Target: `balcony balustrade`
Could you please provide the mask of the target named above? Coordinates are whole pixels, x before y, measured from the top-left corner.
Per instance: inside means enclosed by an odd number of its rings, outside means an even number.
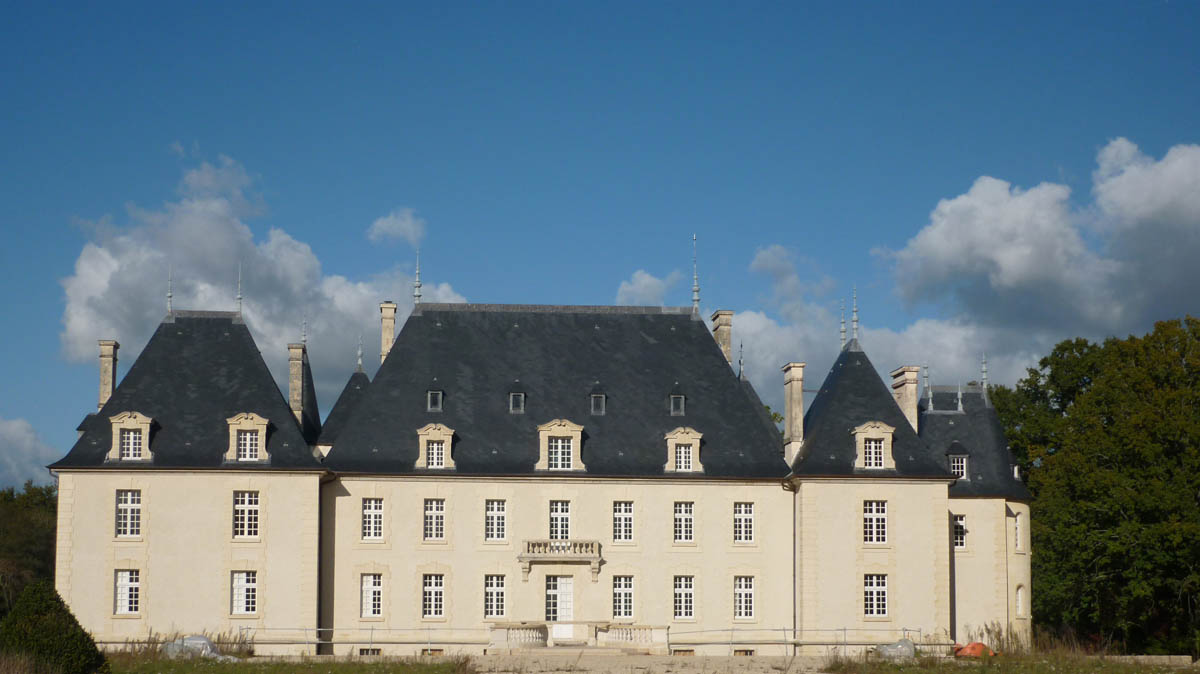
[[[528,580],[530,570],[532,563],[586,563],[590,565],[592,581],[597,582],[602,559],[600,542],[596,540],[577,540],[530,539],[524,541],[523,551],[518,557],[521,567],[524,581]]]

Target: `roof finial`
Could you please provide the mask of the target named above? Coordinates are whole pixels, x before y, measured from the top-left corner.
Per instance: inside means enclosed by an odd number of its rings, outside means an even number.
[[[363,366],[362,357],[363,353],[362,344],[362,333],[360,332],[359,336],[357,352],[357,372],[363,372]]]
[[[697,237],[695,233],[693,235],[693,276],[692,299],[692,306],[693,314],[699,315],[700,291],[698,280],[697,251]]]
[[[924,387],[928,402],[926,407],[927,411],[932,411],[934,408],[934,403],[933,392],[929,380],[929,365],[924,365]]]
[[[963,410],[962,385],[960,381],[958,385],[957,396],[957,411],[962,412]]]
[[[844,306],[844,299],[839,300],[841,318],[840,319],[840,348],[844,348],[846,343],[846,326]]]
[[[741,380],[743,379],[743,365],[744,367],[743,358],[743,350],[744,344],[741,342],[739,342],[739,348],[738,371],[738,379]]]
[[[237,313],[241,316],[243,306],[242,283],[242,262],[239,260],[238,269],[237,302]]]
[[[168,314],[172,313],[173,285],[173,272],[172,267],[169,263],[168,270],[168,286],[166,298],[167,300],[167,310]]]
[[[306,345],[307,341],[307,317],[305,312],[303,316],[302,323],[302,330],[301,343]]]
[[[859,323],[858,319],[857,296],[856,285],[854,285],[852,290],[853,294],[852,321],[852,338],[856,340],[858,339],[858,327]]]
[[[420,250],[418,246],[416,250],[416,255],[415,278],[413,285],[413,290],[414,306],[420,305],[422,295],[421,290],[422,286],[420,278]]]

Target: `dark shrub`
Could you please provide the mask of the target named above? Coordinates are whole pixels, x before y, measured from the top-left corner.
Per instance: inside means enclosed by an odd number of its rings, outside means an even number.
[[[105,660],[92,638],[81,626],[49,582],[37,581],[27,586],[8,615],[0,623],[0,652],[26,655],[51,665],[65,674],[92,674],[104,666]]]

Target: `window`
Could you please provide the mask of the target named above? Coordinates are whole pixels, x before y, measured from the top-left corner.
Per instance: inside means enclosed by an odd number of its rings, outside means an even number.
[[[863,501],[863,543],[882,544],[887,542],[887,501]]]
[[[694,576],[674,576],[674,597],[673,601],[674,611],[673,615],[676,620],[694,618]]]
[[[754,619],[754,576],[735,576],[734,581],[734,619]]]
[[[123,460],[134,460],[142,458],[143,432],[139,429],[120,429],[119,435],[120,441],[119,458]]]
[[[685,396],[681,395],[670,395],[670,412],[671,416],[681,416],[685,415]]]
[[[864,615],[880,617],[887,616],[887,574],[865,574],[864,579]]]
[[[443,408],[443,392],[439,390],[427,390],[427,411],[434,412],[440,412]]]
[[[505,616],[505,575],[485,575],[484,618],[497,618]]]
[[[1015,550],[1019,551],[1023,550],[1021,526],[1022,522],[1022,517],[1020,513],[1017,513],[1014,518],[1014,542]]]
[[[967,456],[950,456],[950,467],[953,475],[958,478],[966,478],[966,472]]]
[[[739,502],[734,504],[734,509],[733,538],[735,543],[752,543],[754,540],[754,504],[747,502]]]
[[[688,543],[694,541],[693,515],[694,502],[674,502],[674,543]]]
[[[140,610],[140,571],[135,569],[129,570],[116,570],[115,575],[115,591],[114,612],[119,615],[129,615],[138,614]]]
[[[438,440],[431,440],[427,442],[427,467],[433,469],[445,468],[445,445],[444,441]]]
[[[383,536],[383,498],[362,498],[362,539],[367,540],[382,540]]]
[[[965,515],[953,515],[953,547],[956,549],[962,549],[966,548],[966,538]]]
[[[372,618],[381,617],[383,613],[383,581],[382,574],[373,573],[371,574],[362,574],[361,579],[362,600],[361,613],[361,618]]]
[[[232,613],[236,615],[251,615],[257,613],[257,571],[232,571]]]
[[[509,411],[513,414],[523,414],[525,411],[525,393],[509,393]]]
[[[358,654],[360,657],[373,656],[381,656],[381,648],[358,648]]]
[[[490,541],[503,541],[506,537],[506,502],[503,500],[496,500],[490,499],[485,501],[485,540]]]
[[[572,466],[572,438],[568,437],[550,437],[548,440],[548,462],[547,467],[551,470],[569,470]]]
[[[613,619],[633,618],[633,577],[629,575],[617,575],[613,577]]]
[[[591,394],[590,399],[590,406],[591,414],[597,416],[606,414],[606,396],[603,394]]]
[[[444,616],[444,574],[423,574],[422,614],[423,618],[440,618]]]
[[[1018,618],[1022,618],[1026,617],[1025,596],[1025,589],[1023,585],[1019,585],[1016,589],[1015,600],[1015,613]]]
[[[141,535],[141,490],[116,490],[116,537],[136,537]]]
[[[233,538],[255,538],[259,536],[259,523],[260,519],[259,500],[259,491],[234,491]]]
[[[691,444],[675,444],[675,471],[692,471],[693,467],[693,448]]]
[[[435,540],[439,541],[444,539],[444,531],[445,503],[444,499],[424,499],[424,513],[423,534],[424,540],[430,541]]]
[[[237,451],[236,456],[238,461],[257,461],[260,459],[259,452],[259,433],[255,430],[237,430]]]
[[[615,501],[613,504],[613,542],[631,542],[633,539],[633,503],[630,501]]]
[[[884,442],[882,438],[866,438],[864,441],[864,465],[868,468],[884,468],[883,455],[883,448]]]
[[[549,522],[549,538],[552,540],[568,540],[570,537],[570,502],[563,500],[551,500],[549,506],[550,519]]]

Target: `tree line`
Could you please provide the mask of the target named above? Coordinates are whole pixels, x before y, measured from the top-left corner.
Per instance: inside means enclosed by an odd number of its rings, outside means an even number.
[[[29,481],[20,492],[11,486],[0,491],[0,620],[8,614],[25,586],[36,580],[53,580],[57,500],[57,491],[54,485],[38,486]]]

